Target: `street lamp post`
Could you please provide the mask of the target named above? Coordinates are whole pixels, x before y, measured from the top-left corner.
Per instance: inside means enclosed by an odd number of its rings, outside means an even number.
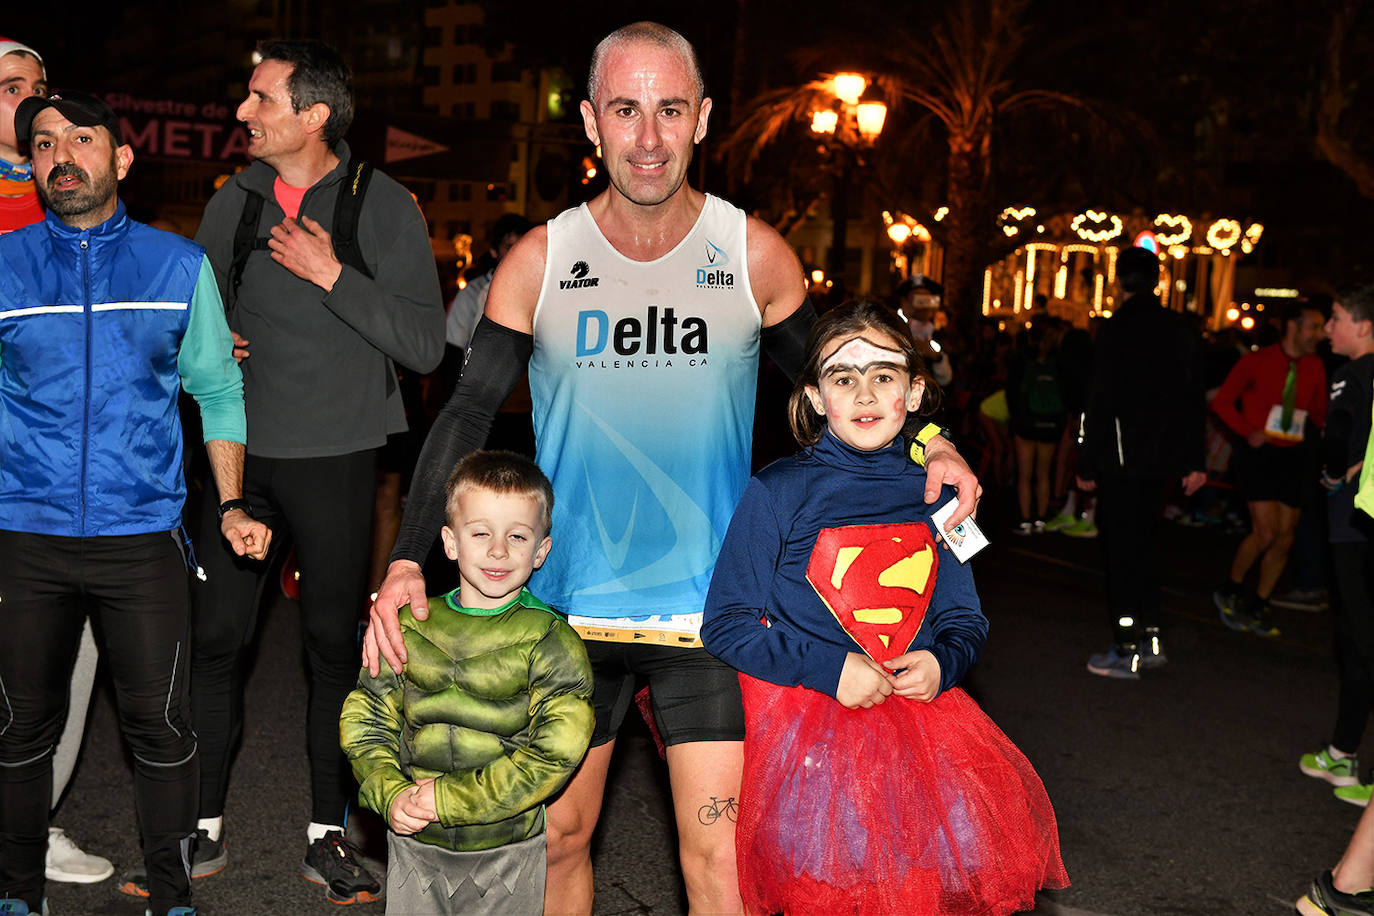
[[[827,82],[834,99],[829,107],[811,112],[811,131],[830,139],[834,180],[831,199],[832,237],[827,260],[827,268],[831,277],[839,281],[843,276],[845,262],[849,192],[855,162],[862,164],[861,153],[873,146],[882,131],[888,108],[880,99],[864,97],[870,81],[864,76],[856,73],[838,73]]]

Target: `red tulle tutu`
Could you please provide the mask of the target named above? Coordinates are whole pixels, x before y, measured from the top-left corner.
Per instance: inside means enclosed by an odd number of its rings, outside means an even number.
[[[848,710],[829,696],[801,687],[781,687],[741,674],[747,731],[737,834],[740,889],[748,911],[757,914],[947,914],[951,916],[1010,913],[1033,908],[1036,889],[1068,886],[1061,858],[1055,816],[1043,784],[1026,758],[963,690],[950,689],[929,704],[894,696],[870,709]]]

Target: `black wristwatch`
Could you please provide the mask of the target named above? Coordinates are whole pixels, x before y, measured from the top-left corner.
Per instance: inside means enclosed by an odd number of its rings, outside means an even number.
[[[250,502],[245,498],[237,498],[223,501],[218,508],[218,517],[222,520],[225,514],[230,511],[236,510],[241,510],[251,517],[253,517]]]

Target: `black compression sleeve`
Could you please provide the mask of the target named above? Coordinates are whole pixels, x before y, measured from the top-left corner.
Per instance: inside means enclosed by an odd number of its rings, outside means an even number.
[[[533,336],[504,327],[483,315],[474,331],[459,381],[428,434],[418,460],[401,526],[390,560],[410,560],[422,565],[444,522],[445,490],[447,480],[458,461],[484,444],[497,411],[524,374],[533,351]]]
[[[808,297],[792,314],[777,324],[762,328],[760,338],[763,349],[767,354],[788,377],[790,381],[795,382],[805,362],[806,346],[810,330],[817,320],[817,314],[811,301]]]

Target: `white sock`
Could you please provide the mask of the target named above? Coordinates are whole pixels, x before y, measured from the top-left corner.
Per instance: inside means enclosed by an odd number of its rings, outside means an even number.
[[[1077,491],[1071,488],[1066,495],[1060,515],[1074,516],[1076,513],[1076,501]]]
[[[1354,755],[1349,754],[1334,747],[1334,745],[1328,745],[1328,755],[1334,759],[1343,759]]]
[[[336,825],[324,824],[316,822],[311,822],[307,828],[307,834],[308,842],[313,842],[324,837],[328,832],[333,831],[344,832],[344,827]]]
[[[210,840],[218,842],[221,837],[223,828],[223,816],[212,818],[202,818],[198,820],[196,825],[198,830],[205,830]]]

